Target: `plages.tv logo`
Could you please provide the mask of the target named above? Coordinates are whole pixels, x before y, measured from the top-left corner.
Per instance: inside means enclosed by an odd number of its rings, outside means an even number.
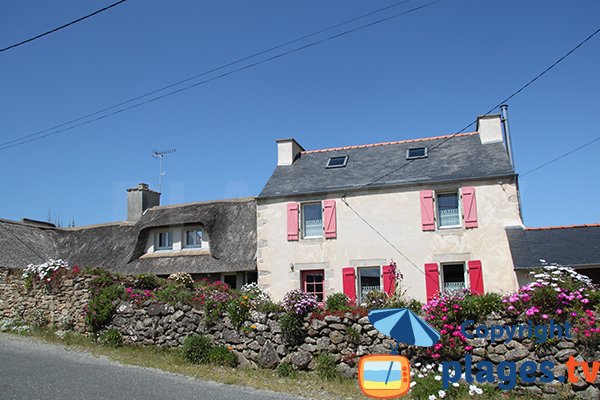
[[[399,343],[425,347],[431,347],[440,340],[440,333],[410,310],[405,308],[383,309],[370,311],[368,317],[370,322],[379,332],[392,338],[397,341],[396,348],[392,347],[390,354],[374,354],[361,357],[358,369],[358,378],[360,389],[366,396],[383,399],[403,396],[410,390],[410,364],[407,358],[399,355],[398,347]]]

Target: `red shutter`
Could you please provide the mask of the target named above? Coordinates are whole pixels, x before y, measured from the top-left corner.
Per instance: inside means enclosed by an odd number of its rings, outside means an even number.
[[[431,190],[422,190],[420,193],[421,215],[422,227],[422,231],[431,231],[435,230],[435,227],[433,191]]]
[[[394,267],[390,265],[382,266],[383,283],[383,287],[385,292],[388,296],[394,295],[395,291],[395,280]]]
[[[475,187],[463,187],[461,191],[462,193],[462,200],[464,220],[465,224],[465,228],[476,228],[478,225],[477,210],[475,192]]]
[[[435,263],[429,263],[425,265],[426,283],[426,287],[427,299],[428,301],[434,297],[439,291],[439,278],[438,265]]]
[[[342,269],[343,283],[343,291],[345,295],[349,298],[351,303],[355,305],[356,299],[355,273],[354,268],[351,267]]]
[[[323,200],[324,214],[324,228],[325,238],[331,239],[336,238],[336,200]]]
[[[297,241],[299,238],[299,204],[294,202],[295,203],[287,203],[287,241]]]
[[[471,292],[474,294],[484,294],[484,289],[482,273],[482,264],[480,260],[473,260],[468,262],[468,266]]]

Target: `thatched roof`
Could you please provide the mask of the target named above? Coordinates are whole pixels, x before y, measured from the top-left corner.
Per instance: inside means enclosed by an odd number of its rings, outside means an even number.
[[[39,258],[17,239],[22,239],[45,258],[61,258],[68,261],[70,265],[77,264],[83,267],[99,267],[126,274],[152,273],[159,274],[169,274],[174,272],[209,273],[244,271],[254,271],[256,267],[256,201],[252,198],[228,200],[155,207],[148,209],[137,223],[117,223],[64,229],[40,227],[0,220],[0,265],[15,268],[24,268],[27,264],[41,262]],[[180,256],[174,253],[150,258],[143,257],[148,236],[152,229],[177,225],[200,225],[204,227],[210,242],[210,254]]]

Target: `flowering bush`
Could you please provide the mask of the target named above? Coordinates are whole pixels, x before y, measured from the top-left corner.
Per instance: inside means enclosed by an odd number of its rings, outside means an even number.
[[[299,289],[295,289],[286,293],[283,300],[282,305],[287,312],[294,313],[301,316],[305,315],[314,309],[318,306],[318,301],[316,297],[311,293],[307,293]]]
[[[156,295],[155,295],[154,291],[147,289],[143,290],[139,289],[135,289],[131,287],[125,288],[125,293],[126,297],[133,302],[138,305],[142,305],[146,300],[152,300],[156,299]]]
[[[249,300],[250,305],[252,309],[256,309],[261,308],[266,305],[272,302],[271,296],[267,291],[263,289],[256,283],[248,283],[243,285],[240,290],[242,294],[247,296]]]
[[[467,294],[462,292],[456,292],[451,294],[442,294],[431,299],[428,303],[423,306],[423,311],[425,315],[424,319],[439,331],[441,336],[440,341],[433,346],[425,350],[426,355],[434,359],[454,359],[459,358],[466,352],[471,350],[470,346],[466,346],[466,338],[462,333],[460,327],[462,321],[462,308],[461,303]]]
[[[232,297],[231,291],[227,284],[220,281],[216,281],[212,283],[208,282],[208,280],[202,280],[195,291],[192,300],[192,304],[203,307],[205,311],[205,321],[208,326],[213,325],[217,322]]]
[[[169,275],[168,280],[176,284],[187,287],[193,287],[194,283],[194,281],[192,277],[189,273],[182,272],[178,272],[173,274]]]
[[[60,260],[55,260],[51,259],[44,263],[36,265],[32,264],[28,265],[21,276],[25,281],[27,286],[32,286],[37,282],[43,283],[48,286],[56,283],[61,275],[69,270],[67,262]]]

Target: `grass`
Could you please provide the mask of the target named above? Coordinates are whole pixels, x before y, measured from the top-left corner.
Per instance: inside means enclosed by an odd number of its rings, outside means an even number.
[[[51,329],[35,329],[30,333],[22,334],[28,336],[48,342],[61,344],[99,356],[105,356],[112,360],[125,364],[152,368],[225,384],[267,390],[319,400],[344,399],[368,399],[360,391],[356,379],[346,379],[338,377],[332,380],[324,380],[314,373],[298,372],[286,377],[279,376],[276,370],[234,368],[210,365],[186,363],[179,350],[174,349],[125,345],[121,347],[114,347],[103,345],[89,337],[81,334],[69,332],[60,339]],[[479,400],[486,399],[499,399],[512,400],[527,399],[531,397],[497,392],[489,396],[476,396]],[[473,399],[474,397],[467,395],[453,398],[459,400]],[[404,399],[410,400],[412,396],[408,395]]]

